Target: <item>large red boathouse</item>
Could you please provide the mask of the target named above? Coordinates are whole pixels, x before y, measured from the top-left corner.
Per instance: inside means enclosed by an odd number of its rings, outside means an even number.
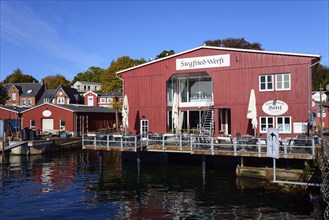
[[[257,136],[266,136],[267,128],[272,127],[278,128],[281,136],[295,136],[306,131],[307,122],[312,119],[311,108],[311,77],[317,64],[320,60],[320,55],[277,52],[202,46],[117,72],[117,76],[123,80],[123,91],[129,98],[129,124],[128,131],[138,135],[141,131],[141,120],[147,121],[147,132],[166,133],[174,131],[172,112],[175,93],[178,98],[179,133],[194,133],[202,126],[202,118],[208,111],[212,112],[211,119],[214,123],[210,126],[212,135],[224,134],[234,136],[238,133],[255,135],[251,122],[247,117],[247,113],[251,90],[255,92],[256,107],[258,124],[256,130]]]

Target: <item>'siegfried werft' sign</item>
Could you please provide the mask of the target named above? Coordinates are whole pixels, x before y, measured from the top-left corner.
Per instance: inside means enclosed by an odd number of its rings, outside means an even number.
[[[201,57],[187,58],[180,59],[176,59],[176,70],[182,70],[193,69],[206,68],[221,67],[225,67],[230,66],[230,57],[229,53],[224,55],[206,56]]]

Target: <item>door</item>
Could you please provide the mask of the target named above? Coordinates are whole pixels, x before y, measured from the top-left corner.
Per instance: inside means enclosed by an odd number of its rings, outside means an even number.
[[[43,133],[52,133],[54,129],[54,119],[42,119],[42,129]]]
[[[88,96],[88,101],[87,105],[90,106],[94,106],[94,97],[92,96]]]

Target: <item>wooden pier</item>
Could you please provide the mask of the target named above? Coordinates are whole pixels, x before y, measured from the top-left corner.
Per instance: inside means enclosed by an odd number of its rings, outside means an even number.
[[[94,150],[117,151],[124,151],[135,152],[139,151],[176,153],[180,153],[202,155],[225,156],[258,157],[266,157],[267,146],[265,138],[251,137],[247,139],[230,138],[224,141],[214,137],[190,135],[175,135],[171,134],[157,135],[150,135],[146,138],[142,139],[138,136],[132,135],[128,136],[108,134],[104,134],[100,136],[84,136],[82,140],[82,145],[83,149]],[[290,138],[281,140],[280,150],[279,154],[280,158],[293,159],[311,160],[315,158],[320,146],[315,144],[314,138],[306,138],[302,139]]]

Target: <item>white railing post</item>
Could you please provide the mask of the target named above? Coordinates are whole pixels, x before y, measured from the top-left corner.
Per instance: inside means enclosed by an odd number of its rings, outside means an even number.
[[[314,158],[315,154],[315,142],[314,138],[311,139],[312,143],[312,155]],[[322,114],[322,113],[321,112],[321,114]]]
[[[261,138],[258,138],[258,156],[261,157]]]
[[[123,137],[120,137],[120,146],[122,152],[123,150]]]
[[[180,147],[180,151],[182,151],[182,135],[181,133],[179,137],[180,139],[179,143]]]
[[[211,151],[213,156],[214,154],[214,141],[213,143],[214,139],[215,138],[211,137]]]
[[[190,138],[190,150],[192,154],[193,150],[193,140],[192,142],[193,138],[191,136]]]
[[[233,138],[233,143],[234,153],[235,157],[237,154],[237,138]]]
[[[96,136],[94,136],[94,149],[96,149]]]

